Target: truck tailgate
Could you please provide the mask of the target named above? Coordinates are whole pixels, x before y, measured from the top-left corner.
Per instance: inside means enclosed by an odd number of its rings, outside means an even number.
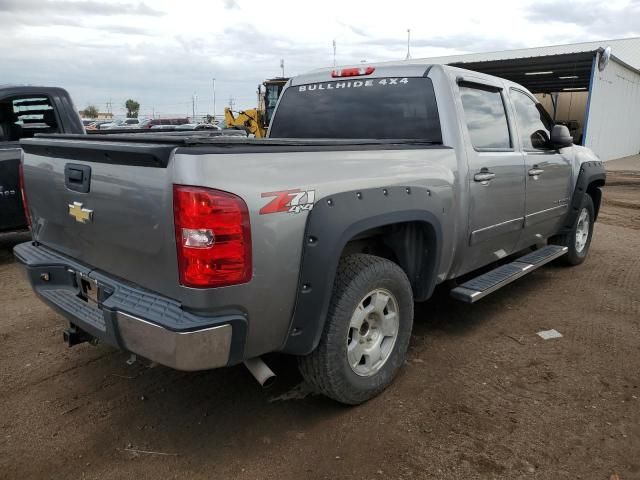
[[[171,182],[168,166],[175,145],[157,144],[32,139],[23,141],[25,187],[32,218],[32,232],[35,240],[92,267],[152,288],[145,279],[162,277],[177,276],[172,207]]]

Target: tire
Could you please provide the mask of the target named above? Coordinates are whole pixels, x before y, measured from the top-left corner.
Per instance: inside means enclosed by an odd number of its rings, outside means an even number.
[[[593,230],[595,214],[593,201],[589,194],[585,193],[577,216],[576,217],[574,224],[569,232],[551,238],[549,243],[568,247],[568,253],[559,259],[567,265],[573,266],[581,264],[586,258],[589,250],[593,234]],[[589,222],[585,233],[584,219]],[[578,240],[578,234],[582,234],[582,241]]]
[[[396,264],[384,258],[362,254],[355,254],[341,258],[336,277],[327,318],[319,344],[311,354],[299,358],[299,368],[303,378],[319,392],[339,402],[350,405],[360,404],[379,394],[391,383],[404,362],[411,335],[413,320],[413,296],[410,283],[404,271]]]

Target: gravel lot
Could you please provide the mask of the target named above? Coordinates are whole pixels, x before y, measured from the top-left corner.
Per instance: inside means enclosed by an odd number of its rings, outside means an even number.
[[[449,299],[443,287],[430,302],[418,306],[409,360],[395,384],[381,396],[360,407],[347,408],[309,393],[301,381],[290,358],[276,356],[266,359],[281,376],[273,390],[262,391],[243,367],[188,374],[140,363],[126,365],[127,355],[105,347],[84,345],[69,349],[60,341],[65,322],[34,297],[11,254],[11,247],[26,236],[0,236],[0,478],[122,479],[211,478],[266,479],[335,478],[534,479],[608,479],[616,473],[623,480],[640,478],[640,172],[612,172],[589,258],[580,267],[547,266],[471,307]],[[553,328],[564,334],[561,339],[542,341],[535,332]]]

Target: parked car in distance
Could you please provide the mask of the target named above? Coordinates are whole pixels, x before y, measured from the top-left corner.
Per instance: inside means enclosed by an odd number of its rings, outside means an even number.
[[[180,370],[200,370],[244,363],[261,383],[272,374],[260,357],[273,351],[296,355],[302,375],[318,392],[345,404],[360,404],[386,389],[404,364],[412,332],[415,302],[428,301],[437,285],[452,285],[451,297],[471,304],[555,259],[576,266],[587,258],[606,177],[603,164],[590,149],[575,145],[567,127],[555,124],[533,94],[512,81],[449,66],[398,62],[317,71],[290,79],[282,93],[266,139],[231,138],[199,132],[187,135],[53,135],[23,140],[25,189],[35,241],[14,247],[36,293],[70,320],[67,342],[100,341]],[[510,303],[527,294],[527,302],[544,301],[544,289],[514,290]]]
[[[111,120],[100,124],[98,129],[104,129],[119,128],[119,127],[123,122],[123,120]]]
[[[27,229],[28,224],[20,191],[19,165],[22,153],[19,142],[23,138],[29,138],[38,133],[84,133],[83,124],[68,93],[62,88],[22,86],[0,86],[0,232]]]
[[[189,123],[176,126],[176,130],[222,130],[221,128],[213,124],[207,123]]]
[[[139,128],[152,128],[155,126],[161,126],[159,125],[167,126],[176,126],[190,123],[188,118],[155,118],[151,119],[148,119],[140,124]]]
[[[167,130],[171,131],[176,130],[177,126],[178,125],[172,125],[166,124],[168,125],[164,125],[158,124],[160,125],[153,125],[147,128],[154,131],[159,130]]]
[[[114,123],[107,128],[114,129],[141,128],[142,121],[137,118],[125,118],[127,119],[120,120]]]

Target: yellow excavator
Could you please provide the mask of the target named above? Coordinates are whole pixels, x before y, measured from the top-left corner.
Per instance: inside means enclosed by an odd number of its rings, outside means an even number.
[[[266,80],[258,88],[258,107],[241,111],[233,111],[228,107],[225,108],[225,120],[226,128],[235,128],[245,130],[248,134],[252,134],[257,138],[265,138],[276,104],[288,79],[283,77],[278,77]]]

